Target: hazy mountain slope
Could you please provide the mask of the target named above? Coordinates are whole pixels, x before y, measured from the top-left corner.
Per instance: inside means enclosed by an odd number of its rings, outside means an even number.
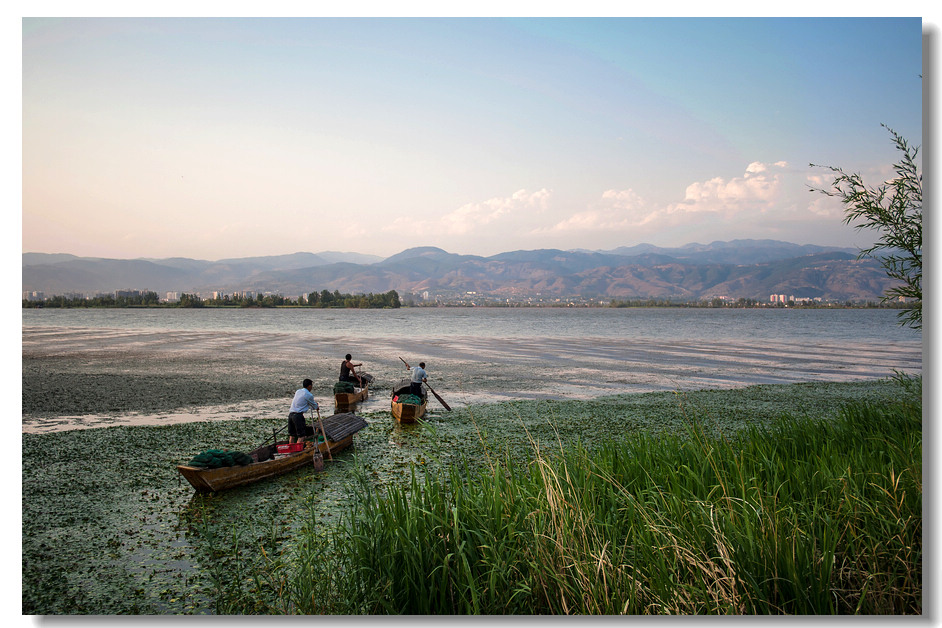
[[[186,284],[191,275],[185,271],[169,266],[165,266],[142,260],[122,260],[78,258],[74,260],[48,264],[40,264],[23,267],[23,290],[37,290],[49,294],[63,294],[71,292],[110,292],[123,289],[151,289],[155,286],[166,286]]]
[[[644,245],[605,252],[548,249],[508,252],[488,257],[454,254],[435,247],[414,247],[382,260],[366,264],[347,261],[326,263],[325,256],[308,253],[211,261],[172,258],[161,260],[117,260],[31,253],[23,254],[23,289],[51,294],[109,292],[119,289],[153,290],[157,292],[233,292],[245,290],[278,293],[291,297],[325,289],[351,293],[380,293],[395,289],[403,295],[425,292],[456,295],[471,292],[505,298],[524,296],[699,299],[719,296],[767,300],[770,294],[842,300],[877,300],[891,284],[875,260],[858,261],[849,249],[804,246],[774,241],[740,240],[668,249]],[[330,254],[360,260],[355,254]]]

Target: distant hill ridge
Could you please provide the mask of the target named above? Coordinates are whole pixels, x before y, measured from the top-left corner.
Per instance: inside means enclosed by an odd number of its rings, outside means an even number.
[[[877,300],[891,283],[874,260],[857,260],[856,249],[796,244],[772,240],[735,240],[670,248],[644,244],[605,251],[543,249],[510,251],[487,257],[451,253],[436,247],[413,247],[386,258],[355,253],[327,252],[224,259],[213,261],[179,258],[126,260],[75,256],[67,254],[23,253],[22,262],[23,290],[54,294],[110,292],[123,289],[152,290],[160,294],[168,292],[233,292],[247,290],[295,296],[325,289],[351,293],[379,293],[395,289],[403,295],[428,291],[435,294],[476,292],[506,298],[540,294],[546,297],[674,298],[695,299],[720,296],[767,300],[770,294],[839,300]]]

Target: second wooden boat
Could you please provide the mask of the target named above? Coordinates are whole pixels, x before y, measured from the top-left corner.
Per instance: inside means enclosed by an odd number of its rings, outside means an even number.
[[[404,379],[392,390],[391,407],[391,412],[396,421],[400,423],[414,423],[424,415],[428,404],[428,395],[424,388],[422,389],[421,403],[417,404],[411,403],[405,403],[400,400],[405,396],[410,394],[411,384],[409,380]]]
[[[353,404],[367,399],[368,397],[369,384],[365,384],[363,388],[354,388],[354,392],[334,392],[335,405],[338,407],[348,407]]]

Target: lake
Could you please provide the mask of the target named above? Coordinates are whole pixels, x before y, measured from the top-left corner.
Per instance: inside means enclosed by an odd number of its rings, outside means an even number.
[[[743,341],[751,339],[806,341],[922,342],[920,332],[900,327],[896,322],[896,311],[876,309],[797,309],[775,308],[736,309],[715,308],[404,308],[393,310],[288,308],[272,309],[173,308],[133,309],[22,309],[23,327],[78,327],[175,331],[188,330],[298,333],[340,337],[381,338],[419,335],[436,339],[456,337],[505,338],[595,338],[682,341]]]

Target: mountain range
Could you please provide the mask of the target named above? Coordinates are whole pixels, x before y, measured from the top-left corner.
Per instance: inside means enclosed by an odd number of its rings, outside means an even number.
[[[410,248],[387,258],[354,253],[326,252],[226,259],[211,261],[182,258],[148,259],[114,259],[81,257],[65,254],[26,253],[22,255],[22,290],[50,295],[107,293],[126,289],[203,294],[214,291],[230,294],[243,291],[268,292],[292,297],[324,289],[352,294],[379,293],[395,290],[402,296],[427,291],[434,296],[473,293],[499,298],[518,299],[535,295],[564,298],[581,297],[702,299],[722,296],[766,300],[773,294],[830,300],[878,300],[891,284],[877,260],[857,259],[857,249],[795,244],[772,240],[735,240],[668,248],[645,244],[604,251],[548,249],[511,251],[487,257],[454,254],[435,247]]]

